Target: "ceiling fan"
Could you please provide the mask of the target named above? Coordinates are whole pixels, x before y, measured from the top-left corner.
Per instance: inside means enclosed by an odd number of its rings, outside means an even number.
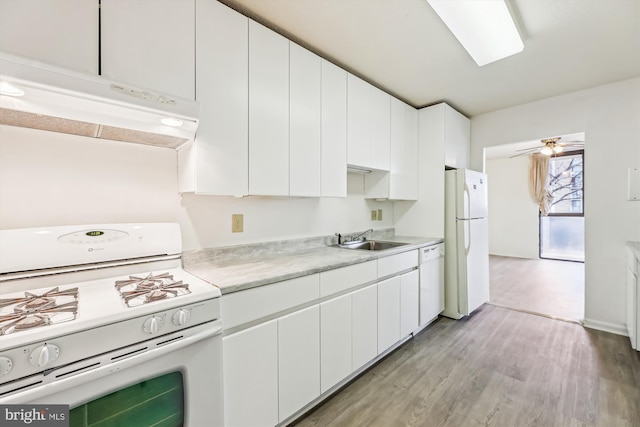
[[[509,158],[532,154],[538,152],[542,154],[552,156],[550,155],[558,154],[566,150],[571,151],[584,148],[584,141],[573,141],[559,142],[562,137],[555,137],[539,140],[544,145],[541,147],[539,146],[516,150],[517,153]]]

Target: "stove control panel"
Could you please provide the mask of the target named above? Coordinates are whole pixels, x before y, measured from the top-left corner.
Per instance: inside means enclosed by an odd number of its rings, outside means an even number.
[[[0,376],[2,376],[8,374],[11,370],[13,366],[13,364],[12,360],[7,357],[0,357]]]
[[[189,309],[184,309],[184,308],[176,311],[173,316],[172,320],[174,325],[179,326],[183,326],[189,322],[191,315],[191,313]]]
[[[34,366],[39,367],[44,367],[57,359],[60,353],[59,349],[56,345],[44,343],[43,345],[39,346],[31,352],[29,359],[30,363]]]
[[[164,326],[164,322],[163,317],[155,315],[145,320],[143,325],[143,329],[145,333],[150,334],[154,334],[158,332]]]

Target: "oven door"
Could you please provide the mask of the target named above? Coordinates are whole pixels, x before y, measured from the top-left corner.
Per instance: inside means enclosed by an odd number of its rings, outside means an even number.
[[[152,349],[141,352],[134,346],[74,364],[47,374],[64,377],[2,398],[0,404],[70,404],[70,425],[85,426],[96,424],[107,426],[223,426],[221,327],[219,321],[205,324],[157,338]]]

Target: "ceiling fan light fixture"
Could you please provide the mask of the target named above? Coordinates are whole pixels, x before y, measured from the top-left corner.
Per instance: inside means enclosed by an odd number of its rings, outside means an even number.
[[[509,10],[505,0],[426,0],[478,65],[482,66],[524,51],[524,45]]]
[[[554,152],[552,148],[548,146],[544,146],[540,151],[542,154],[547,155],[552,155]]]

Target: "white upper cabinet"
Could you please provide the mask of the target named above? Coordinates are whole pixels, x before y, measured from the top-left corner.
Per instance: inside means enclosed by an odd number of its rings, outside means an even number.
[[[94,75],[98,73],[98,0],[31,0],[27,1],[13,0],[0,0],[0,51],[34,59],[46,63]]]
[[[120,82],[188,99],[195,99],[195,0],[101,0],[101,75]]]
[[[418,110],[391,96],[390,123],[390,169],[388,173],[375,170],[370,174],[365,176],[365,198],[386,198],[396,200],[417,200],[418,196]]]
[[[289,91],[290,102],[289,109],[289,148],[290,152],[289,169],[289,195],[294,196],[317,197],[321,196],[321,99],[321,74],[322,70],[320,57],[290,41],[289,49],[290,61]]]
[[[289,195],[289,40],[250,19],[249,24],[249,194],[256,195],[283,196]]]
[[[444,116],[445,158],[445,165],[454,168],[468,168],[470,155],[470,120],[446,104],[444,104]]]
[[[179,151],[180,191],[201,194],[228,195],[242,196],[248,193],[248,18],[216,1],[197,0],[196,5],[196,98],[200,105],[200,121],[195,142]]]
[[[328,197],[347,197],[347,172],[346,168],[347,162],[347,72],[333,64],[323,59],[321,65],[322,77],[321,122],[321,136],[322,140],[321,147],[321,195]]]
[[[390,96],[354,75],[348,74],[348,152],[347,161],[349,165],[370,169],[389,170],[390,138]]]

